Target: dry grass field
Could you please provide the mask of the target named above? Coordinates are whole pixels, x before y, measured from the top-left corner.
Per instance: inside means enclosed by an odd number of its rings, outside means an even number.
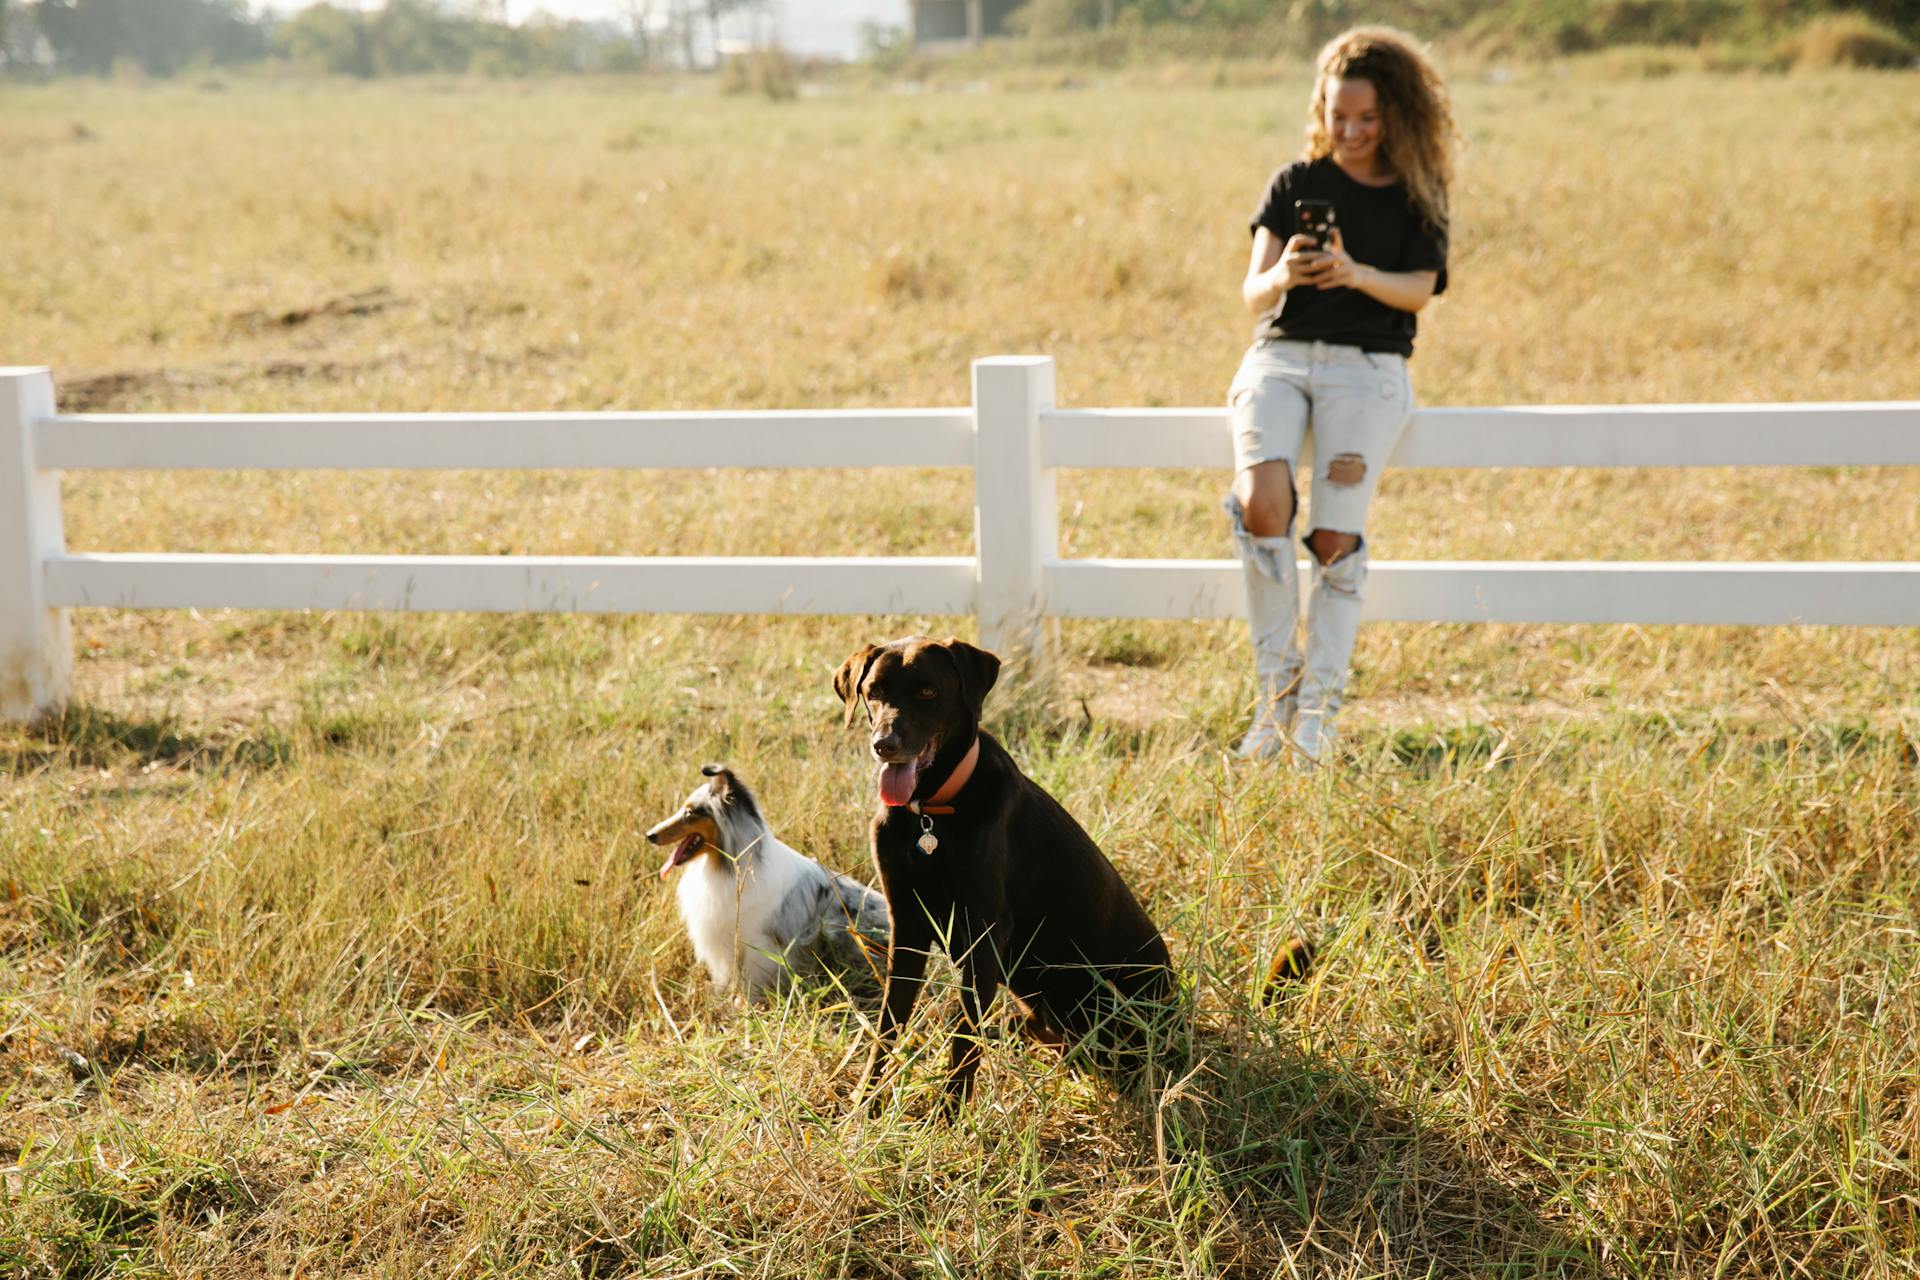
[[[1911,630],[1374,626],[1361,636],[1347,764],[1312,778],[1223,759],[1251,689],[1240,629],[1209,624],[1068,625],[1057,678],[998,691],[989,724],[1107,847],[1167,933],[1196,1007],[1193,1076],[1149,1098],[1121,1098],[1012,1043],[991,1046],[976,1103],[951,1126],[929,1120],[944,1000],[923,1005],[908,1082],[877,1118],[848,1110],[864,1011],[817,989],[756,1009],[714,995],[694,969],[642,834],[719,758],[756,784],[784,839],[861,874],[872,778],[828,682],[856,643],[909,630],[971,632],[967,619],[622,619],[80,612],[76,705],[57,723],[0,730],[0,1273],[30,1276],[1910,1276],[1920,1272],[1920,638]],[[0,90],[0,362],[52,364],[65,408],[107,410],[700,408],[963,404],[973,356],[1051,352],[1067,405],[1215,403],[1242,348],[1243,221],[1268,171],[1296,149],[1304,80],[1259,85],[824,96],[785,104],[611,85],[73,84]],[[1888,399],[1920,395],[1920,76],[1889,74],[1624,79],[1540,72],[1457,90],[1467,135],[1452,292],[1426,315],[1414,374],[1427,403]],[[753,554],[962,554],[972,518],[963,474],[847,473],[70,475],[68,543],[82,549]],[[1920,559],[1920,475],[1839,467],[1796,471],[1411,473],[1387,478],[1372,540],[1389,558]],[[1062,538],[1074,554],[1225,556],[1217,474],[1115,473],[1062,478]],[[1264,1007],[1260,975],[1296,930],[1321,944],[1309,980]]]

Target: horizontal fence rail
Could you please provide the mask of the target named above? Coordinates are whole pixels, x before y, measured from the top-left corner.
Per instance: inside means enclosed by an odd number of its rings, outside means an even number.
[[[1920,465],[1920,401],[1841,404],[1435,408],[1418,410],[1390,458],[1390,467],[1411,469],[1824,466],[1845,465]],[[1234,461],[1227,409],[1054,410],[1043,415],[1043,465],[1056,468],[1230,468]]]
[[[571,414],[55,415],[37,423],[33,448],[40,466],[55,470],[316,469],[598,469],[971,467],[974,457],[971,408],[911,410],[778,411],[755,413]],[[1844,405],[1572,406],[1418,410],[1389,461],[1397,469],[1920,465],[1920,401]],[[1228,468],[1234,461],[1226,409],[1054,409],[1041,414],[1042,466],[1049,468]]]
[[[59,415],[46,369],[0,368],[0,718],[28,718],[64,702],[71,684],[71,607],[728,614],[976,614],[987,645],[1045,655],[1047,618],[1231,618],[1245,615],[1241,568],[1234,560],[1060,559],[1054,477],[1061,468],[1230,468],[1230,431],[1226,409],[1057,409],[1051,359],[999,356],[974,362],[972,404],[964,408],[754,412],[213,415]],[[64,470],[290,469],[670,469],[970,467],[975,482],[975,554],[951,557],[616,557],[176,554],[69,552],[64,541],[58,474]],[[1920,563],[1373,562],[1367,587],[1368,619],[1437,622],[1920,625]],[[1419,410],[1390,460],[1395,468],[1920,466],[1920,401],[1844,404],[1505,407]]]

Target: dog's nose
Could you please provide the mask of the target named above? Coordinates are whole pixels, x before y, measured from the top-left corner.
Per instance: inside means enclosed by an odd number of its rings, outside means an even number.
[[[900,736],[892,731],[887,733],[874,735],[871,744],[872,750],[876,757],[885,758],[899,751],[901,744]]]

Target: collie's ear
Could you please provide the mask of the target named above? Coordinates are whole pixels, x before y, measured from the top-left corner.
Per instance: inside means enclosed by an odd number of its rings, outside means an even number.
[[[853,724],[860,686],[874,658],[881,651],[877,646],[865,645],[849,656],[836,673],[833,680],[833,688],[845,705],[845,725],[850,728]]]
[[[956,638],[950,638],[942,643],[942,647],[952,658],[959,674],[963,696],[970,707],[976,724],[982,717],[985,698],[996,682],[1001,663],[997,655]]]
[[[718,798],[724,798],[734,785],[735,780],[729,768],[721,763],[710,763],[702,766],[701,771],[702,775],[709,779],[709,792]]]

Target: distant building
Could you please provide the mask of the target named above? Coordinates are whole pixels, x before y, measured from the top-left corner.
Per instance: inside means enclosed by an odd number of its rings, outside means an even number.
[[[1005,20],[1024,0],[912,0],[911,10],[914,48],[925,51],[976,45],[985,37],[1005,34]]]

